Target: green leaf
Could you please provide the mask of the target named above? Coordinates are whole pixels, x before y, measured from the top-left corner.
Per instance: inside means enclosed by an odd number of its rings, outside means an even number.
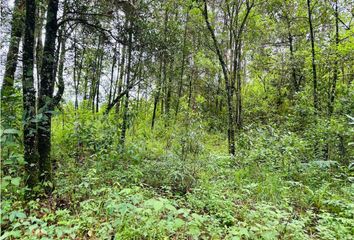
[[[12,178],[11,180],[11,184],[15,186],[19,186],[20,184],[21,178],[19,177],[15,177],[17,178]]]
[[[26,214],[22,212],[16,212],[16,217],[20,219],[26,218]]]
[[[174,221],[174,223],[173,223],[175,228],[177,229],[183,226],[185,223],[182,219],[178,218],[177,217]]]
[[[160,211],[163,207],[163,202],[159,200],[154,199],[150,199],[146,201],[145,204],[146,206],[150,206],[154,208],[156,211]]]
[[[2,132],[5,134],[10,134],[19,135],[20,133],[20,131],[16,129],[6,129]]]

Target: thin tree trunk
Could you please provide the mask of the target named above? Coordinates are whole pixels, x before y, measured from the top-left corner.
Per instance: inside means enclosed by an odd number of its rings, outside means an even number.
[[[235,133],[233,123],[233,114],[232,97],[231,93],[232,93],[230,84],[229,79],[228,72],[225,61],[224,62],[223,56],[221,52],[213,29],[209,21],[208,16],[207,4],[206,0],[204,0],[204,9],[203,13],[206,24],[212,38],[220,64],[221,65],[225,81],[227,95],[228,111],[228,136],[229,148],[229,152],[231,155],[235,155]]]
[[[77,110],[78,108],[78,90],[77,86],[78,86],[76,75],[77,76],[76,72],[77,70],[77,54],[76,39],[76,35],[74,32],[74,43],[73,41],[74,49],[74,60],[73,77],[74,86],[75,96],[74,109]]]
[[[336,86],[338,79],[338,55],[339,35],[339,27],[338,4],[338,0],[336,0],[335,3],[335,57],[333,73],[333,79],[331,87],[329,103],[328,112],[330,117],[333,113],[334,109],[334,103],[336,92]]]
[[[189,86],[188,101],[188,108],[191,108],[192,92],[192,88],[193,90],[192,86],[193,86],[192,84],[194,83],[192,83],[195,72],[194,66],[189,76]]]
[[[183,85],[183,80],[186,58],[186,45],[188,28],[189,16],[189,10],[188,10],[186,18],[183,41],[182,53],[182,57],[181,72],[179,85],[178,89],[178,93],[176,106],[175,115],[176,116],[178,115],[180,99],[182,97]]]
[[[126,133],[128,123],[129,99],[129,91],[130,90],[126,91],[124,102],[123,120],[122,125],[121,134],[119,144],[121,150],[125,149],[124,148]],[[127,75],[126,80],[126,88],[129,89],[128,88],[130,85],[130,74],[131,70],[132,52],[132,22],[130,19],[129,30],[129,36],[128,55]]]
[[[19,46],[21,39],[23,28],[24,0],[15,0],[15,6],[13,12],[11,27],[11,32],[10,43],[5,66],[5,72],[1,92],[1,100],[4,100],[5,97],[10,96],[13,91],[14,85],[14,75],[16,70],[19,48]]]
[[[157,91],[154,98],[153,114],[152,116],[151,129],[153,129],[155,124],[156,117],[157,107],[159,101],[161,89],[161,84],[162,70],[163,62],[161,58],[160,59],[159,76],[158,75]]]
[[[165,114],[168,119],[169,117],[171,100],[172,90],[172,86],[173,68],[174,59],[173,58],[170,62],[169,71],[168,82],[167,80],[166,87],[166,92],[165,109]],[[166,122],[167,124],[167,121]]]
[[[75,87],[75,101],[78,109],[78,100],[79,88],[81,81],[81,77],[83,65],[83,61],[85,56],[85,52],[86,48],[83,48],[80,59],[80,61],[77,77],[77,83]]]
[[[238,41],[237,54],[237,65],[235,66],[237,69],[237,94],[236,121],[236,126],[239,131],[242,127],[242,89],[241,72],[241,54],[242,44],[241,40]]]
[[[315,47],[314,38],[314,34],[312,20],[311,0],[307,0],[308,16],[309,25],[310,31],[311,51],[312,55],[312,64],[313,84],[313,103],[314,107],[315,115],[317,115],[318,109],[318,104],[317,85],[317,81],[316,62]]]
[[[96,112],[100,111],[99,110],[99,92],[101,75],[103,62],[103,57],[104,53],[102,48],[102,51],[100,55],[99,65],[98,70],[97,80],[96,89]]]
[[[336,86],[338,79],[338,55],[339,35],[339,26],[338,5],[338,0],[336,0],[335,3],[335,13],[334,11],[335,17],[335,57],[333,73],[333,79],[329,87],[328,111],[328,124],[329,126],[330,122],[334,109],[334,103],[336,90]],[[328,137],[327,136],[327,141],[324,150],[324,157],[327,161],[329,158],[330,150],[329,141]]]
[[[117,49],[117,42],[114,49],[114,50],[112,62],[111,72],[110,81],[109,91],[108,104],[111,103],[112,98],[112,94],[114,82],[114,72],[115,66],[117,59],[116,55]]]
[[[40,88],[40,84],[41,72],[40,70],[42,66],[43,48],[42,36],[43,32],[42,30],[44,21],[45,10],[44,7],[40,6],[37,8],[36,33],[36,40],[37,38],[36,45],[36,50],[35,50],[37,73],[37,86],[38,90]]]
[[[288,37],[289,44],[290,56],[291,72],[292,76],[293,88],[293,93],[295,93],[299,91],[299,84],[297,80],[295,64],[294,52],[293,43],[293,37],[291,33],[291,25],[290,21],[287,16]]]
[[[87,99],[88,95],[87,97],[88,85],[88,75],[87,77],[88,73],[86,71],[86,74],[84,82],[84,90],[83,99],[85,102],[88,98]]]
[[[126,53],[126,46],[123,46],[123,50],[122,57],[120,65],[119,77],[118,84],[118,92],[117,90],[118,95],[121,94],[122,90],[124,75],[125,75],[125,71]],[[118,113],[120,108],[120,101],[117,101],[116,106],[116,113]]]

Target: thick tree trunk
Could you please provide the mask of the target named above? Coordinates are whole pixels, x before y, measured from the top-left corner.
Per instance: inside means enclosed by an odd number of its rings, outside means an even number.
[[[38,181],[38,162],[39,158],[36,143],[36,124],[34,120],[36,115],[36,102],[33,72],[34,66],[34,43],[35,17],[36,7],[35,0],[26,0],[25,32],[23,48],[23,76],[22,80],[23,94],[23,113],[24,125],[23,129],[24,147],[24,159],[26,162],[26,171],[27,175],[26,184],[31,189],[37,185]]]
[[[10,96],[13,91],[14,85],[14,76],[16,69],[20,42],[23,30],[23,24],[24,4],[25,0],[15,0],[15,6],[13,12],[11,27],[11,32],[10,43],[5,66],[5,72],[1,92],[1,100],[3,100],[7,97]],[[31,16],[34,18],[36,16]]]
[[[56,59],[55,54],[56,50],[55,46],[57,31],[57,22],[58,0],[49,0],[48,5],[46,23],[46,32],[42,63],[40,87],[39,92],[39,99],[38,103],[39,113],[43,115],[38,124],[38,149],[40,157],[39,168],[40,166],[40,180],[43,182],[52,182],[52,164],[50,155],[51,149],[51,122],[52,112],[54,108],[53,93],[54,91]],[[51,191],[53,187],[48,185],[46,189],[47,191]]]

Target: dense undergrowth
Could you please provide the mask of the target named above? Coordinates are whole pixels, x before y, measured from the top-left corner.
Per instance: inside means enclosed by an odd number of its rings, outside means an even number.
[[[119,129],[115,114],[104,116],[80,108],[76,113],[69,104],[55,117],[53,125],[53,156],[55,163],[55,191],[50,197],[40,193],[38,198],[28,201],[22,177],[24,163],[18,147],[19,133],[14,129],[3,132],[3,152],[7,157],[4,162],[4,176],[2,182],[2,192],[1,223],[3,234],[0,239],[300,239],[352,239],[354,232],[354,190],[352,170],[350,164],[350,152],[344,157],[339,154],[333,154],[339,158],[325,161],[314,152],[314,145],[322,137],[314,134],[314,127],[322,128],[321,123],[300,133],[293,131],[289,119],[283,124],[269,124],[262,127],[249,124],[238,136],[237,155],[231,159],[227,154],[225,136],[210,129],[209,124],[195,111],[185,111],[179,114],[178,121],[160,121],[152,132],[150,126],[150,116],[146,114],[132,115],[134,122],[130,127],[127,141],[124,150],[118,148]],[[344,118],[342,122],[336,120],[334,136],[340,132],[341,126],[348,124],[348,119]]]

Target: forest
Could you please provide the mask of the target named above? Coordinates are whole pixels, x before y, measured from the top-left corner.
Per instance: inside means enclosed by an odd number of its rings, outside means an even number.
[[[354,235],[354,0],[3,0],[0,7],[1,165],[1,202],[0,239],[158,239],[303,240],[307,239],[352,240]]]

